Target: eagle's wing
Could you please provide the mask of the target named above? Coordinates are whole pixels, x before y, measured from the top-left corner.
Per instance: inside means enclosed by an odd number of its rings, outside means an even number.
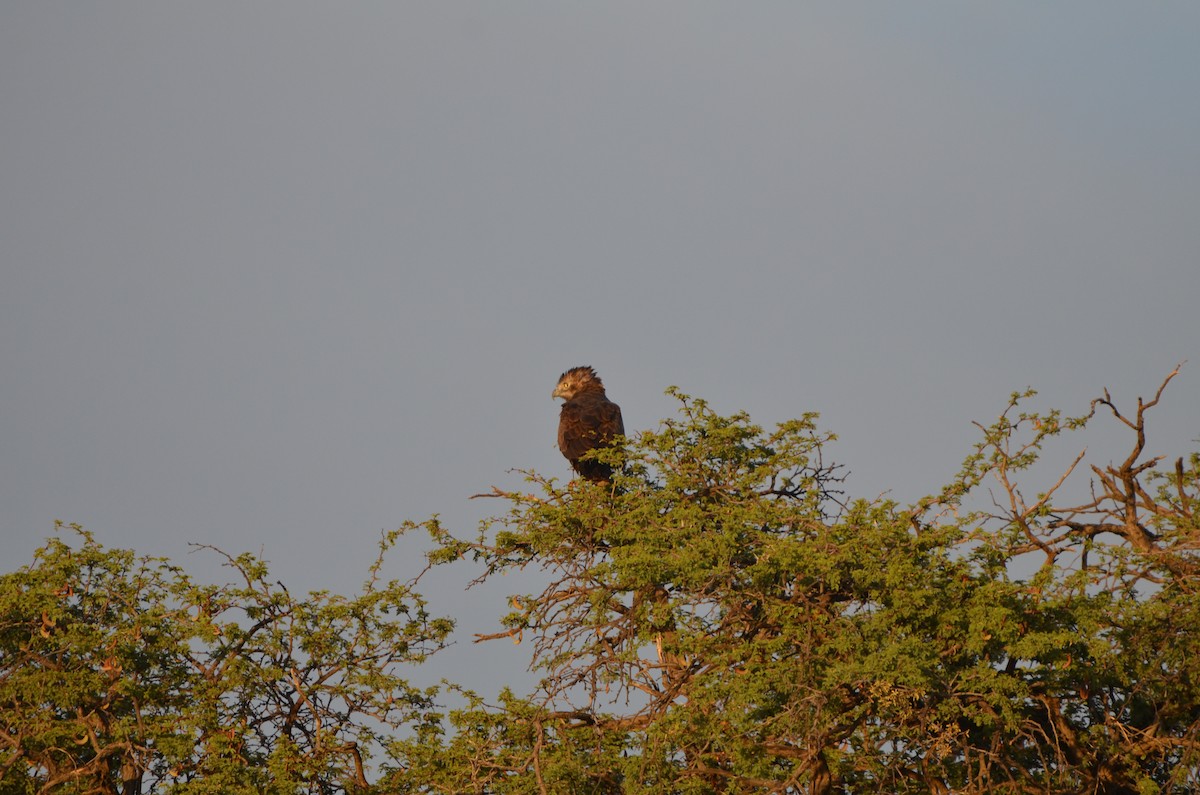
[[[574,464],[589,450],[606,443],[616,435],[623,435],[624,429],[620,408],[601,394],[591,395],[582,395],[564,404],[561,411],[558,433],[558,445],[564,456]]]

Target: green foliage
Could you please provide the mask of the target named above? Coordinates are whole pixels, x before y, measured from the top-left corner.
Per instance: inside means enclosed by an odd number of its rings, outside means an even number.
[[[266,565],[252,556],[225,557],[240,582],[222,586],[199,585],[166,561],[103,548],[77,526],[79,544],[74,546],[53,537],[30,565],[0,578],[0,765],[7,791],[90,793],[161,791],[185,793],[332,792],[366,788],[362,757],[398,728],[432,720],[432,693],[413,689],[398,675],[401,668],[440,648],[452,627],[447,620],[432,618],[410,585],[379,580],[383,555],[396,537],[386,537],[361,594],[351,599],[317,592],[295,600],[281,584],[270,581]]]
[[[1166,466],[1145,454],[1145,421],[1173,374],[1128,416],[1105,393],[1081,418],[1027,410],[1033,392],[1016,393],[944,490],[910,504],[847,497],[839,468],[824,460],[831,437],[810,414],[766,431],[743,414],[723,416],[678,391],[679,415],[595,455],[616,467],[611,483],[561,482],[527,473],[532,492],[494,493],[508,508],[471,538],[456,537],[435,518],[397,531],[425,530],[433,540],[430,567],[474,565],[480,582],[518,570],[537,573],[535,592],[514,595],[497,631],[478,638],[523,643],[541,680],[531,693],[482,695],[450,685],[451,710],[398,676],[444,644],[451,625],[430,615],[410,584],[380,580],[387,536],[361,595],[350,599],[321,592],[296,600],[252,556],[226,557],[236,584],[200,587],[166,562],[101,548],[85,533],[77,549],[53,539],[31,566],[0,579],[0,783],[6,792],[119,792],[132,775],[145,792],[487,793],[1002,792],[1184,793],[1200,786],[1200,453]],[[1121,462],[1091,466],[1081,456],[1046,480],[1043,454],[1066,435],[1085,431],[1098,413],[1130,432],[1130,452]]]
[[[504,630],[485,637],[529,643],[532,666],[544,675],[536,692],[489,706],[477,698],[453,716],[447,734],[430,733],[396,745],[412,792],[1047,792],[1185,792],[1200,784],[1200,659],[1196,515],[1197,456],[1164,475],[1144,456],[1144,415],[1159,399],[1139,403],[1136,417],[1121,415],[1106,394],[1080,419],[1022,411],[1033,392],[1015,394],[949,486],[911,506],[842,498],[838,470],[822,460],[829,440],[810,415],[766,432],[742,414],[721,417],[701,401],[676,392],[680,415],[604,454],[623,467],[610,484],[559,483],[529,474],[536,493],[506,493],[511,509],[468,542],[434,526],[435,564],[470,558],[483,566],[482,580],[517,569],[539,569],[546,584],[541,592],[514,596]],[[1134,449],[1122,464],[1092,468],[1093,487],[1079,505],[1060,499],[1081,459],[1026,501],[1023,483],[1052,439],[1085,427],[1101,407],[1134,432]]]

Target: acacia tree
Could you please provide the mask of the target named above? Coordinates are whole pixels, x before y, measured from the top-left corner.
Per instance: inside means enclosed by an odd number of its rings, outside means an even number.
[[[1200,788],[1200,453],[1168,463],[1147,455],[1146,423],[1174,372],[1152,397],[1126,412],[1105,393],[1079,418],[1025,410],[1032,393],[1015,394],[944,490],[912,504],[846,497],[840,471],[823,457],[831,438],[810,414],[766,432],[743,414],[723,416],[678,391],[679,415],[598,455],[616,468],[610,483],[561,482],[528,473],[533,492],[493,493],[509,507],[471,538],[457,538],[437,522],[411,523],[385,538],[361,594],[348,598],[321,592],[294,599],[253,556],[225,557],[236,582],[201,586],[168,562],[101,547],[82,530],[77,545],[53,538],[29,566],[0,578],[0,791],[29,793],[700,793],[745,792],[1184,793]],[[401,674],[446,643],[450,621],[431,617],[413,582],[383,581],[384,554],[400,533],[424,529],[433,536],[432,568],[475,560],[480,582],[525,568],[541,572],[541,589],[511,597],[512,611],[480,643],[514,640],[525,645],[542,680],[532,693],[483,695],[455,688],[461,706],[441,714],[434,690],[412,688]],[[1129,452],[1119,462],[1092,464],[1082,456],[1045,480],[1035,466],[1047,445],[1103,419],[1129,433]]]
[[[381,580],[381,566],[395,534],[386,537],[361,593],[351,599],[322,592],[295,599],[253,555],[223,556],[238,580],[225,586],[201,585],[164,560],[101,547],[90,534],[75,526],[80,542],[76,547],[57,537],[37,552],[32,564],[0,578],[0,789],[15,793],[285,793],[355,792],[368,790],[363,760],[383,737],[430,722],[433,691],[412,688],[402,676],[403,666],[418,662],[444,644],[451,622],[430,616],[412,583]]]
[[[625,467],[608,484],[560,483],[529,473],[535,493],[497,493],[510,507],[472,539],[456,538],[434,521],[425,525],[437,543],[434,564],[472,558],[483,566],[480,581],[519,569],[540,569],[547,585],[539,592],[514,596],[502,630],[479,639],[510,638],[530,646],[532,667],[544,676],[535,692],[521,699],[505,691],[493,704],[472,693],[445,734],[431,733],[392,746],[402,764],[386,783],[391,792],[1085,792],[1128,793],[1193,791],[1200,783],[1200,621],[1197,505],[1200,458],[1179,459],[1167,473],[1146,453],[1145,422],[1174,372],[1153,397],[1126,415],[1104,394],[1082,418],[1022,410],[1031,393],[1015,394],[948,487],[908,507],[884,499],[848,500],[839,492],[838,470],[822,460],[828,440],[811,414],[766,433],[743,414],[724,416],[680,393],[680,416],[599,455]],[[1134,439],[1125,461],[1091,468],[1092,486],[1084,500],[1067,500],[1081,457],[1052,482],[1031,490],[1023,481],[1048,441],[1086,426],[1099,412],[1126,426]]]

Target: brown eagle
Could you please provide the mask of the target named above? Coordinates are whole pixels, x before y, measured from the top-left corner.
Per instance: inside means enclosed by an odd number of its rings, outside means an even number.
[[[589,481],[608,481],[613,469],[609,464],[582,458],[586,452],[595,448],[608,446],[613,438],[625,434],[620,408],[607,398],[602,381],[591,367],[575,367],[562,374],[552,394],[554,398],[564,398],[565,402],[561,409],[558,433],[558,447],[578,474]]]

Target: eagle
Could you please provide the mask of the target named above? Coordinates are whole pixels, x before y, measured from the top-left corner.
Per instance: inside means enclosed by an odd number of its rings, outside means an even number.
[[[582,457],[590,450],[611,445],[613,438],[625,434],[619,406],[608,399],[602,381],[592,367],[582,366],[569,369],[561,375],[552,394],[552,398],[563,398],[558,431],[558,447],[576,472],[586,480],[601,482],[609,480],[612,472],[611,465]]]

